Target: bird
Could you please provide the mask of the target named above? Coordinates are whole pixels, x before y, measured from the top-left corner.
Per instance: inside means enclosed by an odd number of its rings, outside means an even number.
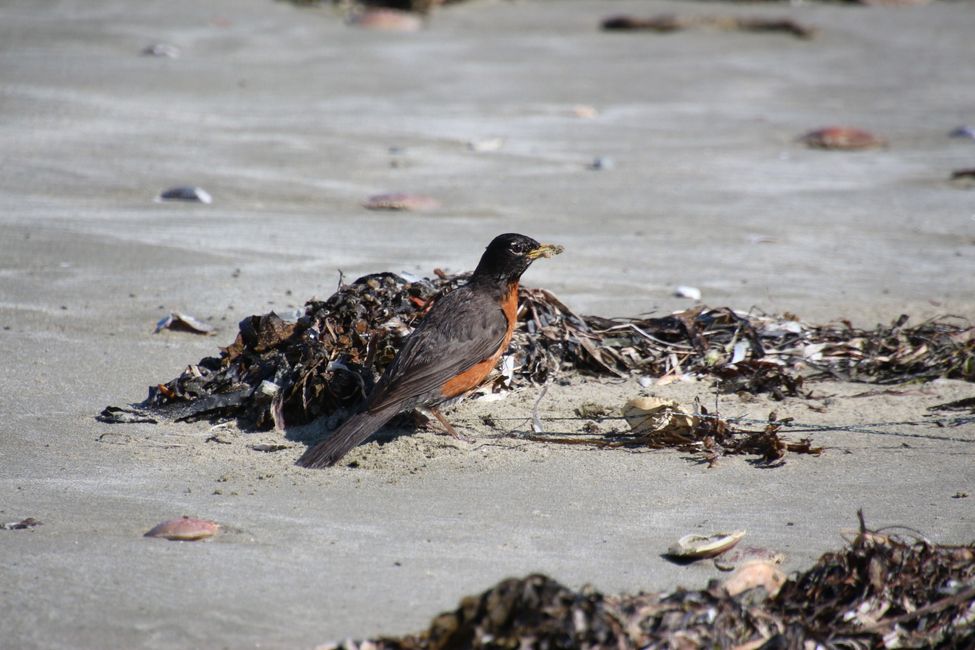
[[[453,436],[461,438],[436,407],[455,401],[479,386],[491,372],[510,343],[516,325],[519,280],[534,260],[559,254],[564,250],[562,246],[541,243],[525,235],[508,233],[496,236],[488,245],[467,282],[434,302],[376,383],[360,408],[326,439],[307,450],[297,461],[298,466],[321,469],[335,464],[399,413],[418,409],[430,411]]]

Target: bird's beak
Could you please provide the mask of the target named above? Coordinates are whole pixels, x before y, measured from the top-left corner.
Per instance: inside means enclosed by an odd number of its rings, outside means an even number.
[[[542,257],[547,258],[560,254],[564,251],[564,247],[556,244],[543,244],[532,250],[527,253],[529,259],[534,260]]]

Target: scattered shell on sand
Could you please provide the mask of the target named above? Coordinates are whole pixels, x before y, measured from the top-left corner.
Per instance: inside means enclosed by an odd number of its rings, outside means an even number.
[[[768,548],[752,546],[739,546],[714,558],[713,562],[716,568],[722,571],[731,571],[738,567],[751,562],[761,561],[778,565],[785,561],[785,554]]]
[[[754,588],[761,587],[766,591],[769,597],[774,597],[780,590],[786,579],[785,574],[772,561],[754,560],[744,564],[739,568],[724,582],[723,586],[730,596],[734,596]]]
[[[834,150],[857,150],[882,147],[887,145],[886,140],[878,137],[868,131],[852,127],[832,126],[812,131],[800,137],[799,141],[811,148]]]
[[[681,407],[677,401],[651,397],[641,397],[629,400],[624,407],[623,415],[635,435],[645,435],[682,434],[692,431],[698,419]]]
[[[572,107],[571,112],[573,116],[583,119],[593,119],[598,117],[599,113],[597,109],[590,105],[577,105]]]
[[[693,560],[714,557],[734,547],[746,534],[745,529],[731,532],[720,532],[709,535],[690,534],[681,538],[667,550],[667,555],[684,560]]]
[[[423,20],[418,16],[408,12],[391,9],[370,8],[354,14],[349,18],[349,23],[360,28],[382,31],[401,32],[417,32],[423,27]]]
[[[214,327],[187,314],[179,312],[172,312],[157,322],[154,333],[158,333],[164,329],[168,329],[176,331],[181,331],[205,335],[214,333]]]
[[[196,186],[176,186],[165,190],[158,196],[159,200],[166,201],[183,201],[198,202],[206,204],[212,203],[212,196],[205,190]]]
[[[469,150],[475,152],[491,152],[501,150],[505,140],[499,137],[491,138],[476,140],[471,140],[466,143]]]
[[[220,529],[220,525],[211,521],[184,516],[179,518],[165,521],[152,528],[143,536],[166,539],[172,541],[195,541],[210,538],[217,534]]]
[[[957,186],[966,188],[975,186],[975,168],[971,168],[969,169],[961,169],[953,171],[950,177],[950,181]]]
[[[674,291],[674,296],[676,297],[689,298],[695,300],[700,300],[702,296],[700,289],[692,286],[683,285],[675,287]]]
[[[174,45],[166,43],[155,43],[145,47],[140,53],[144,56],[149,56],[165,58],[178,58],[181,53],[180,48]]]
[[[387,193],[370,196],[363,205],[366,209],[377,210],[424,211],[436,210],[441,207],[441,202],[427,195],[408,193]]]

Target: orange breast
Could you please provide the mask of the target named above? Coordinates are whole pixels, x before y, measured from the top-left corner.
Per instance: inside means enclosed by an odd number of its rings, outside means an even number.
[[[516,281],[509,286],[501,306],[507,321],[507,330],[500,346],[493,355],[477,363],[462,373],[447,381],[442,388],[443,397],[450,399],[459,396],[478,387],[496,366],[497,362],[508,346],[513,335],[516,322],[518,302],[518,282]]]

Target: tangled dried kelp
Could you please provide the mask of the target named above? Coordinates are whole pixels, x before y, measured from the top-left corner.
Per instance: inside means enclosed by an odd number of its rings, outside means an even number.
[[[561,371],[574,370],[597,375],[626,376],[634,374],[667,379],[687,374],[715,376],[725,391],[767,392],[777,399],[800,395],[805,375],[887,383],[950,377],[975,380],[975,329],[969,323],[948,319],[931,320],[911,329],[905,326],[906,316],[889,326],[862,331],[847,323],[812,328],[791,316],[779,318],[700,306],[660,318],[616,319],[577,315],[549,291],[522,288],[518,327],[504,363],[488,389],[501,390],[531,383],[542,384]],[[175,419],[237,418],[246,426],[262,429],[301,424],[355,407],[394,355],[417,320],[437,297],[461,284],[467,276],[439,274],[435,279],[409,279],[389,273],[366,276],[343,286],[327,300],[309,302],[297,322],[286,322],[273,313],[243,319],[237,339],[217,356],[204,358],[167,383],[152,387],[144,406]]]
[[[466,648],[675,648],[932,647],[971,648],[975,642],[975,546],[942,546],[872,532],[862,528],[847,549],[823,555],[813,568],[788,580],[774,598],[767,598],[760,587],[732,597],[722,585],[714,581],[705,589],[631,595],[604,595],[588,587],[576,592],[541,574],[506,580],[480,595],[464,598],[457,610],[435,617],[429,629],[418,634],[359,643],[347,642],[334,648],[392,650],[442,650]]]
[[[633,426],[631,431],[610,431],[606,433],[584,429],[582,433],[571,435],[560,434],[552,435],[537,433],[526,437],[532,440],[563,444],[581,444],[604,448],[626,448],[673,449],[697,455],[710,466],[714,466],[720,457],[730,455],[751,455],[757,457],[757,462],[769,468],[783,464],[786,453],[820,455],[824,448],[812,446],[811,438],[803,438],[796,442],[785,441],[779,434],[782,428],[791,422],[791,418],[778,419],[775,413],[770,414],[767,425],[760,429],[741,429],[709,412],[698,402],[692,415],[671,406],[655,417],[656,422],[650,427]]]

